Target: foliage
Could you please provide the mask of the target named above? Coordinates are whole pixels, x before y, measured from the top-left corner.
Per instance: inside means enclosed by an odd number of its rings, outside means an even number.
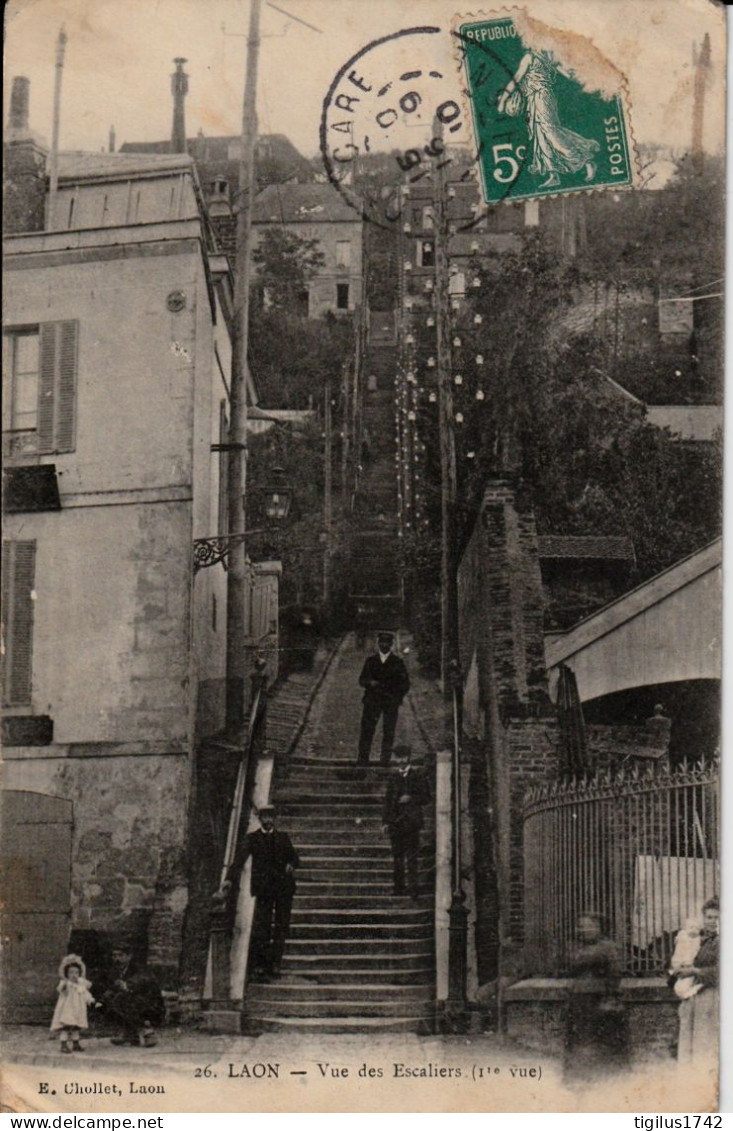
[[[318,319],[308,319],[283,309],[258,310],[253,316],[251,325],[249,361],[257,382],[261,403],[270,408],[308,409],[319,402],[327,379],[336,387],[340,384],[343,367],[353,351],[353,323],[350,317],[338,317],[329,313]]]
[[[525,234],[520,250],[473,262],[468,275],[477,274],[481,285],[472,287],[451,318],[453,410],[464,419],[454,426],[457,457],[460,549],[469,538],[486,482],[493,477],[508,477],[517,486],[520,505],[534,508],[540,533],[627,535],[637,555],[633,582],[640,582],[702,546],[719,533],[721,514],[721,445],[683,444],[645,420],[645,408],[624,395],[608,378],[608,341],[591,323],[571,329],[578,299],[588,286],[619,273],[630,279],[672,277],[683,261],[691,275],[704,267],[705,280],[716,278],[717,254],[705,263],[699,251],[710,239],[702,223],[704,209],[711,207],[711,229],[716,230],[713,203],[720,200],[714,177],[699,185],[684,167],[668,190],[644,197],[629,193],[629,225],[611,224],[607,261],[602,269],[591,256],[571,262],[560,257],[547,234]],[[426,329],[426,319],[415,319],[419,432],[427,448],[421,467],[429,500],[419,537],[405,541],[405,561],[415,585],[415,609],[440,608],[429,573],[441,517],[436,505],[440,484],[436,406],[427,401],[431,375],[423,360],[435,351],[434,332]],[[658,335],[651,334],[643,350],[630,354],[641,376],[648,381],[670,364]],[[656,262],[650,264],[649,248],[659,249]]]
[[[301,299],[309,284],[316,276],[325,263],[325,257],[317,239],[304,239],[284,226],[266,227],[252,254],[252,258],[257,267],[257,279],[259,287],[267,299],[267,304],[282,310],[292,309]]]

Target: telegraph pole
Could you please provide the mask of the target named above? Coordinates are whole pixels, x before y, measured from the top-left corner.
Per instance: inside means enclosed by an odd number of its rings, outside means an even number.
[[[228,562],[226,686],[226,730],[231,735],[236,735],[244,721],[245,656],[244,647],[246,601],[245,512],[247,418],[247,361],[249,330],[249,297],[251,266],[251,226],[254,189],[254,156],[257,130],[256,115],[257,72],[260,41],[259,32],[261,0],[250,0],[250,16],[247,49],[247,64],[243,103],[236,250],[236,268],[232,346],[228,475],[228,496],[229,534],[232,538]]]
[[[324,397],[324,527],[325,537],[323,571],[323,598],[324,606],[328,606],[330,591],[330,566],[332,527],[332,422],[331,383],[329,379],[325,384]]]
[[[444,171],[439,162],[435,170],[434,218],[436,339],[441,477],[441,670],[445,710],[445,736],[451,752],[452,770],[451,870],[452,892],[449,914],[449,952],[447,1026],[461,1032],[465,1027],[467,1000],[467,962],[468,914],[462,876],[462,785],[461,762],[462,714],[462,681],[459,658],[456,507],[457,501],[457,475],[450,333],[449,256],[448,242],[450,234]],[[442,127],[437,125],[434,134],[442,139]]]
[[[457,493],[457,477],[451,366],[448,242],[449,235],[444,171],[438,166],[435,171],[434,211],[435,215],[435,267],[437,376],[438,382],[442,536],[441,547],[441,672],[445,695],[448,695],[449,675],[452,664],[458,661],[458,610],[455,512]]]

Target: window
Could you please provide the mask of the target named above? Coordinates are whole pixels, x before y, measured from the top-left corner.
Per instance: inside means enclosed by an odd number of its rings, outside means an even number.
[[[35,565],[35,541],[4,541],[2,545],[2,595],[3,619],[6,626],[5,652],[3,659],[3,705],[8,706],[31,706],[31,675]]]
[[[533,227],[538,226],[540,221],[539,212],[539,200],[529,200],[524,203],[524,223],[525,227]]]
[[[350,241],[337,241],[336,246],[336,266],[340,268],[349,268],[351,263],[351,245]]]
[[[4,354],[7,364],[7,373],[4,383],[4,398],[8,409],[7,430],[13,435],[12,451],[37,451],[37,434],[39,387],[39,327],[30,327],[7,333]]]
[[[76,321],[42,323],[38,326],[9,329],[6,333],[4,356],[7,360],[7,369],[4,375],[4,399],[9,408],[3,427],[8,441],[5,445],[7,454],[34,452],[44,454],[73,451],[75,442],[76,384],[78,325]]]
[[[434,212],[432,204],[422,208],[422,226],[424,230],[432,230],[434,226]]]
[[[435,252],[433,240],[418,240],[417,259],[418,265],[424,267],[433,267],[435,264]]]
[[[349,284],[337,284],[336,289],[336,305],[338,310],[349,310]]]

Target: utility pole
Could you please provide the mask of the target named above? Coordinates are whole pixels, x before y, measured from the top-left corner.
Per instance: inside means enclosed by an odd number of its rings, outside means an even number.
[[[468,914],[462,876],[462,786],[461,763],[462,713],[462,681],[459,657],[456,523],[457,477],[451,362],[449,270],[449,221],[444,171],[439,162],[435,170],[434,220],[435,234],[435,295],[441,476],[441,669],[445,711],[445,734],[452,760],[452,812],[451,831],[452,895],[449,910],[449,952],[447,1025],[460,1032],[465,1028],[467,1000],[467,962]],[[442,127],[436,123],[435,136],[443,139]]]
[[[261,0],[251,0],[247,55],[247,65],[243,102],[236,250],[236,268],[232,346],[228,475],[228,497],[229,533],[232,537],[228,563],[227,588],[226,717],[226,732],[233,737],[240,731],[244,720],[245,656],[244,646],[246,603],[245,508],[247,419],[247,361],[249,330],[249,297],[251,266],[251,226],[254,189],[254,157],[257,128],[256,117],[256,98]]]
[[[53,230],[56,222],[56,208],[58,185],[58,165],[61,95],[62,80],[67,36],[63,24],[58,32],[56,51],[51,149],[49,167],[49,190],[47,224],[48,230]]]
[[[434,203],[435,221],[435,284],[437,363],[441,481],[441,674],[445,695],[449,696],[449,674],[452,662],[458,662],[458,612],[455,511],[457,492],[457,477],[451,366],[448,243],[449,234],[444,171],[436,166]]]
[[[693,63],[695,67],[692,142],[692,157],[693,167],[696,173],[702,172],[704,160],[703,146],[704,107],[707,77],[711,62],[711,47],[709,34],[706,32],[699,55],[696,48],[693,49]]]
[[[331,383],[329,379],[325,384],[324,397],[324,528],[325,536],[323,570],[323,603],[327,608],[330,595],[330,568],[332,525],[332,422]]]

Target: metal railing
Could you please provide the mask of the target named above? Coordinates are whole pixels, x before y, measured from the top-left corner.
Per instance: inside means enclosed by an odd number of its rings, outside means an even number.
[[[702,903],[719,890],[718,763],[701,763],[672,770],[651,766],[647,772],[621,772],[586,781],[553,784],[530,791],[524,803],[524,883],[525,965],[528,973],[560,974],[565,970],[578,916],[591,909],[602,917],[604,930],[620,947],[627,972],[639,975],[665,972],[677,932],[690,918],[699,918]]]

